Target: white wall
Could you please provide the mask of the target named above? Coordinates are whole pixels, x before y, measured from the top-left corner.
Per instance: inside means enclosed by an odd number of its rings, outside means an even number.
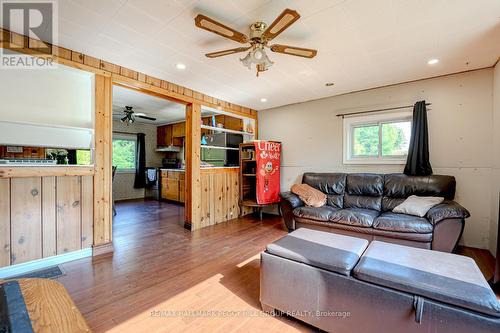
[[[87,128],[93,129],[94,89],[94,75],[89,73],[66,67],[61,64],[55,69],[21,70],[2,70],[0,78],[0,110],[1,120],[37,123]]]
[[[493,124],[494,128],[493,132],[494,152],[493,158],[492,193],[491,197],[492,199],[491,205],[492,209],[491,213],[490,236],[489,250],[496,256],[496,243],[497,237],[499,200],[500,182],[500,62],[497,62],[494,71],[493,96]]]
[[[431,163],[435,174],[454,175],[457,180],[456,200],[470,210],[472,216],[467,221],[462,243],[468,246],[490,248],[490,227],[492,207],[491,190],[493,143],[493,68],[375,89],[280,107],[259,112],[259,138],[277,140],[283,143],[281,184],[283,190],[288,189],[292,183],[300,181],[302,173],[308,171],[331,172],[375,172],[379,173],[402,172],[404,165],[355,166],[342,164],[342,119],[335,114],[402,105],[409,105],[419,100],[424,99],[432,104],[428,113]]]
[[[137,133],[145,133],[146,159],[146,167],[157,167],[161,166],[162,159],[164,154],[155,152],[156,147],[157,133],[156,126],[147,124],[135,123],[129,126],[126,125],[119,121],[113,121],[113,131],[117,131],[136,134]],[[126,200],[130,199],[143,198],[145,194],[144,189],[135,189],[134,186],[135,173],[118,173],[115,176],[113,184],[113,195],[115,200]]]

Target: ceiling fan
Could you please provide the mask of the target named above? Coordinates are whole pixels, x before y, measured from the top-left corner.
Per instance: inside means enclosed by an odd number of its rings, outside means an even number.
[[[201,14],[197,15],[195,19],[195,25],[200,28],[214,33],[242,44],[251,44],[248,46],[240,47],[206,54],[207,57],[214,58],[247,51],[250,50],[248,54],[240,60],[242,64],[250,69],[252,64],[256,65],[257,76],[271,67],[273,63],[268,57],[264,49],[268,48],[274,52],[303,57],[308,58],[312,58],[316,56],[317,50],[291,46],[278,44],[268,45],[268,43],[280,34],[301,17],[296,10],[285,9],[274,21],[269,27],[264,22],[256,22],[250,26],[250,34],[248,36],[222,24],[213,19]]]
[[[123,116],[120,121],[128,125],[127,126],[134,123],[137,117],[138,118],[145,119],[147,120],[156,121],[156,118],[150,117],[143,113],[135,113],[132,106],[125,106],[123,111],[123,114],[113,114],[116,115]]]

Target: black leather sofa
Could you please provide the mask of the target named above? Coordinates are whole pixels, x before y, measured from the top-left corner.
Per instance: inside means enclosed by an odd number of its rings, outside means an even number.
[[[357,174],[333,173],[305,173],[301,181],[327,194],[327,205],[318,208],[305,206],[298,196],[290,192],[280,193],[281,199],[280,208],[286,225],[289,231],[303,227],[363,238],[370,241],[377,240],[411,246],[449,252],[454,250],[463,231],[465,218],[471,216],[467,210],[454,201],[456,182],[454,177],[442,175],[422,176],[407,176],[403,174],[373,174],[361,173]],[[392,210],[411,195],[426,196],[441,196],[445,198],[444,202],[430,209],[426,216],[422,218],[415,216],[393,213]]]

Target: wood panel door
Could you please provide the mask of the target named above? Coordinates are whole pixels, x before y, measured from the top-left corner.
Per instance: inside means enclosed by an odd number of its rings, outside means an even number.
[[[172,136],[173,138],[184,137],[185,135],[185,123],[183,122],[181,123],[177,123],[172,125]]]
[[[11,254],[10,247],[10,236],[11,238],[10,226],[10,179],[0,179],[0,267],[10,265],[10,260]]]
[[[183,180],[179,180],[179,202],[184,203],[185,201],[185,181]]]
[[[167,179],[163,179],[162,188],[162,198],[169,200],[176,201],[180,200],[179,199],[179,180],[177,179],[165,178]]]
[[[42,258],[42,227],[41,204],[41,178],[35,177],[33,178],[17,178],[11,179],[11,264],[17,264]]]
[[[57,177],[57,249],[57,253],[61,254],[82,249],[81,248],[81,177],[77,176],[71,177]]]

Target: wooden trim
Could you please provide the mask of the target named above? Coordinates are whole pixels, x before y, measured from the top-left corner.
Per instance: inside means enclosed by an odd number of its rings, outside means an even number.
[[[35,177],[58,176],[88,176],[94,174],[94,166],[52,166],[24,167],[20,166],[18,167],[0,167],[0,178],[20,178]]]
[[[52,54],[42,55],[36,54],[36,56],[47,58],[51,58],[57,63],[76,68],[99,75],[113,77],[113,82],[119,84],[124,85],[138,89],[144,89],[144,92],[155,92],[166,98],[185,104],[190,104],[196,102],[214,108],[256,119],[257,117],[257,111],[246,107],[224,101],[155,77],[150,76],[85,54],[58,46],[52,45]],[[33,55],[33,50],[28,47],[30,44],[36,45],[37,40],[26,37],[0,28],[0,32],[4,38],[0,45],[1,48],[14,49],[19,52]]]
[[[186,106],[186,143],[185,148],[186,162],[185,185],[186,196],[185,197],[185,223],[191,225],[191,230],[193,231],[199,228],[201,224],[201,176],[200,165],[201,161],[200,150],[201,129],[200,125],[201,113],[201,104],[197,103]]]
[[[107,243],[98,245],[93,245],[92,250],[92,256],[97,256],[106,254],[111,253],[114,251],[114,247],[112,242]]]
[[[99,245],[108,243],[112,241],[112,156],[112,82],[111,77],[96,75],[95,80],[95,100],[96,104],[95,113],[95,165],[94,188],[94,245]]]

